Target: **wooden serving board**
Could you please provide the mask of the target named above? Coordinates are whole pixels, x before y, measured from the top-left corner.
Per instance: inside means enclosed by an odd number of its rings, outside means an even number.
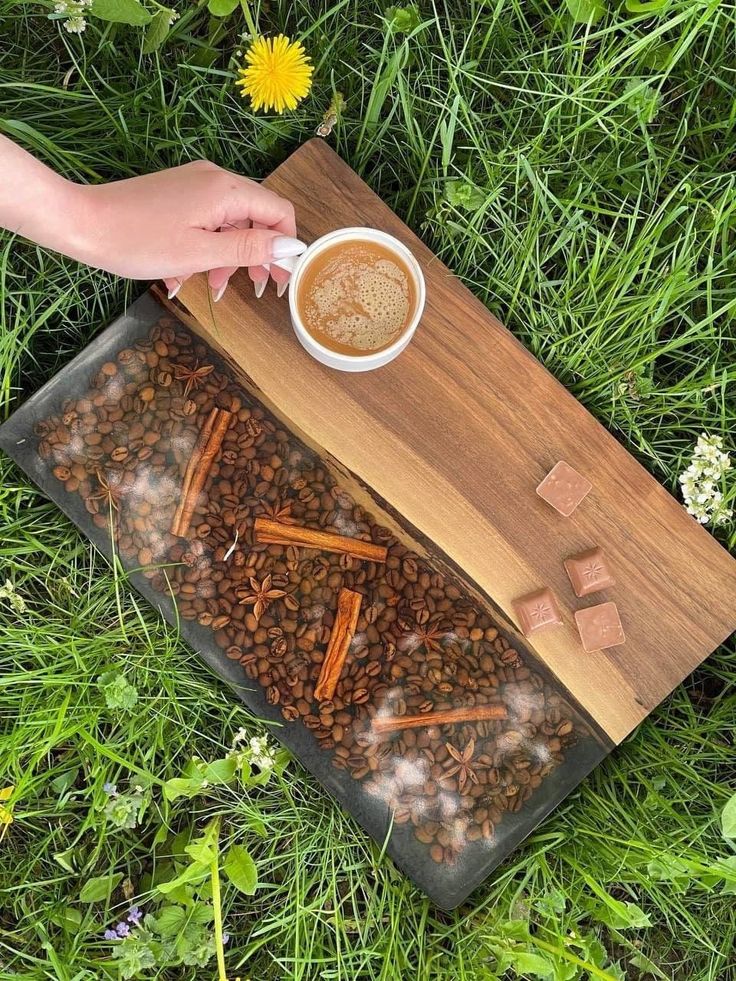
[[[212,305],[204,275],[187,280],[178,297],[196,320],[202,335],[247,374],[255,387],[291,426],[353,473],[443,551],[514,622],[512,599],[547,584],[554,590],[563,611],[564,627],[535,633],[529,645],[617,744],[736,628],[736,562],[512,335],[324,142],[315,138],[300,148],[265,181],[268,186],[295,202],[299,235],[308,242],[340,226],[369,225],[394,234],[416,254],[426,276],[428,305],[410,348],[388,367],[364,374],[345,374],[322,367],[303,350],[291,329],[287,302],[271,289],[258,301],[245,271],[236,275],[221,302]],[[583,653],[572,611],[606,599],[617,602],[627,638],[625,645],[590,654]],[[534,494],[537,483],[562,458],[592,481],[593,490],[570,518],[562,518]],[[562,560],[595,544],[604,547],[618,584],[585,600],[575,599]]]

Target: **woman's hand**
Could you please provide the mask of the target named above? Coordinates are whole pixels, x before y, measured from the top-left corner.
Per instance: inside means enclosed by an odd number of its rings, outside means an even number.
[[[86,230],[85,252],[77,258],[123,276],[142,279],[163,278],[172,297],[187,277],[196,272],[207,271],[214,301],[221,297],[233,272],[247,266],[258,297],[262,294],[268,280],[270,259],[297,255],[307,247],[296,239],[294,208],[290,202],[250,180],[228,172],[205,160],[167,170],[104,185],[77,186],[83,225]],[[282,294],[290,275],[274,266],[270,271]]]
[[[196,272],[207,271],[214,301],[220,299],[232,274],[240,267],[247,266],[258,297],[262,295],[270,274],[283,294],[290,274],[269,264],[274,259],[298,255],[307,247],[297,240],[293,204],[250,180],[227,171],[205,160],[143,176],[101,185],[77,185],[63,179],[8,140],[0,136],[0,162],[6,173],[5,194],[0,188],[0,224],[35,241],[88,264],[122,276],[146,279],[163,278],[172,297],[186,278]]]

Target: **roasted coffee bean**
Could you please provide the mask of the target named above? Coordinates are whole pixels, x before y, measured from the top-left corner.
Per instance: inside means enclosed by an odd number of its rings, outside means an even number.
[[[368,624],[374,624],[378,618],[378,611],[377,607],[373,603],[365,609],[364,614],[365,619]]]
[[[278,636],[273,642],[271,646],[271,651],[275,656],[280,657],[286,653],[288,649],[288,645],[286,639],[282,636]]]

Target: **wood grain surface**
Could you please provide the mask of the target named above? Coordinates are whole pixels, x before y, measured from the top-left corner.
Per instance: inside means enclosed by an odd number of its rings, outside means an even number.
[[[245,272],[238,273],[221,301],[212,305],[203,275],[186,281],[178,297],[198,321],[203,336],[239,364],[281,415],[365,482],[441,548],[513,619],[512,599],[547,584],[553,588],[564,616],[564,626],[535,634],[530,645],[615,742],[619,742],[736,627],[736,562],[709,535],[480,303],[327,145],[316,139],[305,144],[268,178],[267,185],[295,202],[300,237],[308,242],[340,226],[369,225],[393,233],[415,252],[428,282],[425,314],[413,342],[397,360],[378,371],[351,375],[326,369],[304,352],[291,329],[286,298],[278,300],[272,285],[259,301]],[[589,654],[583,653],[572,611],[606,600],[617,603],[627,639],[623,646]],[[561,517],[535,495],[535,487],[560,458],[591,479],[593,490],[570,518]],[[576,599],[563,567],[564,558],[597,544],[605,548],[617,586],[582,600]]]

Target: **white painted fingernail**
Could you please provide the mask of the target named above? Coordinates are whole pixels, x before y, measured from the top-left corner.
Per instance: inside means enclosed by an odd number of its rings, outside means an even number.
[[[224,283],[213,295],[213,302],[218,302],[223,296],[228,284]]]
[[[255,294],[256,298],[261,298],[266,288],[268,280],[267,278],[259,281],[254,281],[254,286]]]
[[[282,297],[286,290],[289,284],[289,280],[278,284],[277,289],[277,297]]]
[[[171,300],[177,295],[181,288],[182,284],[180,281],[176,286],[168,290],[168,298]]]
[[[273,260],[271,264],[286,271],[291,274],[296,267],[297,259],[296,257],[287,257],[283,259]]]
[[[292,237],[282,236],[275,239],[272,243],[272,255],[275,259],[288,257],[297,256],[306,250],[307,245],[301,241]]]

